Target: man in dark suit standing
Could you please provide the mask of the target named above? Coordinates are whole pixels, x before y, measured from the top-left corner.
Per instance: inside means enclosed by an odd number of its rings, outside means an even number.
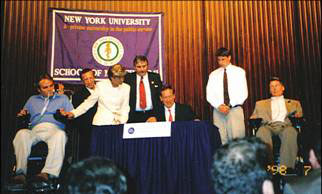
[[[158,111],[157,117],[157,121],[171,121],[169,122],[176,121],[186,121],[193,120],[195,119],[195,115],[190,106],[185,104],[176,103],[175,100],[175,90],[170,86],[166,86],[162,87],[161,92],[160,99],[163,104],[164,105],[160,107]]]
[[[160,106],[161,102],[159,97],[162,84],[160,77],[160,75],[152,72],[148,72],[148,59],[144,56],[136,56],[133,62],[135,70],[136,71],[132,73],[128,73],[125,77],[125,83],[129,84],[131,88],[130,93],[130,110],[128,123],[142,122],[149,122],[154,121],[156,113],[156,108]]]
[[[89,109],[86,113],[79,117],[75,119],[75,123],[77,128],[79,131],[79,159],[83,159],[88,157],[89,155],[90,148],[91,134],[92,122],[95,112],[96,114],[97,108],[97,102],[93,107]],[[73,95],[72,103],[75,108],[77,108],[87,97],[91,95],[95,88],[95,77],[94,72],[90,69],[86,68],[80,73],[80,77],[84,85]]]

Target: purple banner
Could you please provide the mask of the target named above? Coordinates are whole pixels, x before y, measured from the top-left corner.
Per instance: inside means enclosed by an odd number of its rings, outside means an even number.
[[[149,69],[154,72],[159,73],[162,79],[164,80],[165,65],[163,63],[163,13],[123,13],[92,11],[82,11],[59,9],[50,9],[49,21],[50,21],[48,57],[48,73],[56,80],[60,82],[74,83],[80,82],[79,75],[80,71],[85,68],[94,69],[97,80],[107,78],[107,72],[109,67],[117,63],[124,65],[129,72],[134,71],[133,60],[136,55],[146,55],[149,61]]]

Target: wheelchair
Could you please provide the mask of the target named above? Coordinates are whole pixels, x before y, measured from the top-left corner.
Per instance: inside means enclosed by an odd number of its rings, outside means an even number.
[[[305,119],[302,117],[298,118],[294,117],[289,117],[293,127],[295,128],[298,133],[297,139],[298,145],[298,152],[296,160],[296,165],[295,167],[297,175],[303,175],[303,172],[301,167],[303,167],[304,163],[304,150],[301,137],[302,137],[302,127],[303,127],[305,123]],[[273,134],[272,136],[273,148],[273,159],[274,165],[279,165],[280,163],[280,151],[281,141],[278,135]],[[262,120],[261,118],[258,118],[254,119],[249,119],[249,125],[251,130],[252,136],[255,136],[258,130],[262,124]]]
[[[277,193],[281,193],[283,190],[285,183],[285,178],[283,177],[292,176],[303,176],[304,174],[304,164],[305,166],[304,157],[304,152],[303,141],[302,137],[303,129],[302,129],[305,123],[305,119],[302,117],[298,118],[294,117],[287,117],[291,120],[292,125],[298,133],[297,138],[298,150],[295,167],[294,171],[289,172],[289,168],[286,174],[282,176],[283,175],[279,172],[272,173],[273,177],[276,177],[273,180],[274,188],[277,189]],[[272,134],[273,156],[273,166],[276,167],[276,170],[279,171],[280,165],[280,153],[281,141],[278,135]],[[262,124],[262,120],[261,118],[257,118],[255,119],[249,119],[249,123],[248,123],[251,130],[251,136],[255,136],[258,130]]]
[[[45,142],[41,141],[36,144],[32,146],[30,155],[27,160],[27,176],[26,174],[27,183],[26,185],[22,184],[11,184],[9,183],[5,185],[5,189],[8,193],[15,192],[38,193],[42,192],[49,193],[54,193],[60,190],[65,171],[67,170],[74,160],[76,147],[78,146],[74,144],[79,142],[75,138],[77,137],[76,130],[72,130],[66,119],[59,115],[58,109],[54,115],[56,120],[60,120],[66,124],[65,131],[66,135],[68,139],[65,148],[65,155],[63,164],[59,178],[50,179],[49,181],[39,181],[33,182],[33,176],[40,172],[44,165],[48,152],[48,147]],[[16,118],[16,133],[19,129],[28,128],[29,125],[30,115],[19,117]],[[9,176],[10,177],[14,176],[15,170],[15,155],[11,161],[13,161],[12,165],[12,171]]]

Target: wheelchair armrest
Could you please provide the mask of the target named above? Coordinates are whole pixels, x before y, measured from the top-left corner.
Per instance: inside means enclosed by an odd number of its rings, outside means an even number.
[[[254,119],[249,119],[249,126],[253,129],[257,128],[258,129],[261,125],[263,119],[261,118],[256,118]]]
[[[304,125],[305,121],[305,118],[303,117],[294,117],[293,116],[289,117],[289,118],[292,124],[295,128],[300,128]]]
[[[29,126],[30,118],[30,114],[27,114],[23,116],[17,116],[16,119],[16,130],[22,129],[24,128],[28,128]]]

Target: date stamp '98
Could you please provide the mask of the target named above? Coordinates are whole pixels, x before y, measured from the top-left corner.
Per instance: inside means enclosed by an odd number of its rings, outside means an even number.
[[[267,171],[272,173],[272,175],[281,174],[279,175],[285,176],[287,173],[287,166],[283,165],[268,165],[267,167]],[[309,165],[305,165],[304,168],[304,175],[306,176],[311,169],[312,167]]]

